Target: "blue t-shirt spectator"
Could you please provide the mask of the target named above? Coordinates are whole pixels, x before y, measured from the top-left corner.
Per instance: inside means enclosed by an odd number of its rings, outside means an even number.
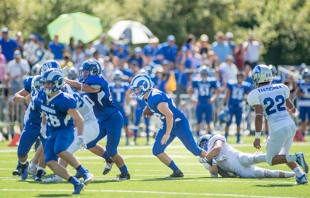
[[[5,57],[7,61],[8,62],[12,60],[13,60],[13,56],[14,52],[18,47],[18,46],[15,40],[11,38],[8,37],[8,28],[2,28],[2,37],[0,39],[0,44],[2,48],[2,52]]]
[[[226,58],[228,55],[232,55],[232,52],[230,47],[226,41],[222,42],[224,43],[220,43],[216,41],[212,43],[212,50],[214,51],[220,62],[220,63],[225,62]]]
[[[166,60],[174,62],[176,61],[176,59],[178,52],[178,46],[175,44],[171,45],[173,46],[168,45],[170,44],[166,42],[162,44],[161,43],[161,48],[160,48],[158,53],[159,55],[163,55]]]
[[[54,59],[57,60],[62,60],[63,58],[63,50],[65,46],[63,45],[65,44],[60,43],[56,44],[54,41],[50,41],[48,45],[48,47],[54,55]]]

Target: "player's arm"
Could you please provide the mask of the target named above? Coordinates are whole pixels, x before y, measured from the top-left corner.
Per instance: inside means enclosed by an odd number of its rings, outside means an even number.
[[[30,93],[24,89],[21,89],[21,90],[14,94],[13,99],[14,102],[25,102],[25,101],[30,99]]]
[[[253,105],[255,113],[255,132],[256,130],[255,135],[255,139],[254,144],[253,142],[255,148],[259,149],[261,148],[260,143],[260,138],[262,129],[263,119],[263,110],[262,105],[260,105],[256,104],[258,105]]]
[[[231,91],[228,87],[226,93],[226,95],[224,101],[224,106],[226,106],[230,97],[231,93]]]
[[[75,109],[69,109],[67,112],[73,119],[78,131],[78,136],[82,136],[83,135],[84,127],[84,120],[80,113]]]
[[[222,140],[217,140],[214,144],[213,149],[209,152],[205,158],[206,158],[208,162],[212,160],[213,158],[219,154],[222,148],[223,142]]]
[[[209,170],[211,177],[217,177],[218,173],[218,167],[216,163],[214,164],[213,162],[212,165]]]
[[[47,120],[46,122],[46,116],[44,112],[42,112],[41,115],[42,119],[41,123],[45,125],[46,125]]]
[[[168,139],[169,139],[170,135],[173,125],[173,114],[169,108],[167,103],[166,102],[162,102],[157,105],[157,109],[165,116],[166,120],[166,132],[163,138],[164,139],[166,140],[164,141],[162,140],[161,144],[165,144]]]
[[[96,93],[100,91],[100,86],[98,85],[93,86],[83,83],[82,83],[75,81],[67,79],[65,79],[66,83],[70,85],[76,89],[76,90],[83,91],[89,93]]]

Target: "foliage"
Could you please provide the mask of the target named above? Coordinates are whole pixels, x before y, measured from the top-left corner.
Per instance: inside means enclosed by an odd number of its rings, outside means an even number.
[[[261,61],[274,64],[299,64],[302,62],[310,62],[309,51],[309,38],[308,34],[310,26],[308,14],[310,10],[310,1],[302,0],[289,0],[285,1],[265,0],[258,0],[254,1],[244,0],[160,0],[153,1],[147,0],[86,0],[82,1],[78,0],[7,0],[5,1],[0,1],[0,25],[9,27],[13,34],[18,31],[23,31],[25,39],[29,33],[34,32],[41,34],[46,40],[50,39],[46,30],[46,26],[61,14],[80,11],[100,17],[105,33],[116,22],[122,20],[136,20],[141,22],[150,28],[153,33],[158,36],[162,43],[166,40],[167,35],[172,34],[176,36],[178,46],[182,45],[187,34],[194,34],[197,38],[204,33],[208,35],[211,43],[217,31],[221,31],[225,32],[230,31],[234,33],[237,42],[246,40],[248,33],[254,33],[257,39],[261,40],[264,44],[265,48],[262,52]]]

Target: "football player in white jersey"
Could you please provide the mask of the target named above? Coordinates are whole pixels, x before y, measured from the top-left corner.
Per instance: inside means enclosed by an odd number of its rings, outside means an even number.
[[[231,174],[244,178],[283,178],[294,177],[295,173],[291,172],[287,172],[276,170],[270,170],[258,167],[253,164],[264,162],[266,162],[265,154],[254,154],[244,153],[234,148],[226,142],[226,138],[221,135],[208,135],[210,134],[202,136],[197,142],[197,145],[208,152],[207,158],[211,161],[208,163],[202,158],[198,158],[199,160],[210,173],[212,177],[217,177],[219,173],[223,177],[230,177]],[[223,176],[223,171],[227,171],[229,173]]]
[[[255,113],[255,126],[256,130],[255,135],[255,140],[253,144],[255,148],[260,149],[261,147],[260,142],[261,130],[262,132],[263,115],[267,119],[270,131],[267,141],[266,152],[266,160],[269,165],[274,165],[286,163],[296,174],[296,184],[303,184],[308,183],[306,173],[308,173],[308,166],[305,160],[303,152],[296,153],[291,155],[289,153],[295,133],[296,127],[294,122],[290,116],[291,113],[295,113],[296,109],[289,98],[290,92],[289,88],[285,85],[281,83],[277,84],[271,84],[273,77],[272,73],[269,67],[265,65],[258,65],[253,69],[251,77],[256,88],[250,92],[247,100],[250,106],[254,107]],[[298,164],[302,167],[303,171],[299,168]]]

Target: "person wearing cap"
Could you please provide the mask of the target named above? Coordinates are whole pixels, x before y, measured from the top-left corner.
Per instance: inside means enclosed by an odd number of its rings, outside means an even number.
[[[224,40],[225,34],[224,36],[223,32],[219,31],[220,32],[217,32],[215,37],[216,41],[212,43],[212,50],[214,51],[220,62],[221,63],[225,62],[226,58],[228,55],[232,55],[232,53],[231,49],[228,44],[227,41]]]
[[[238,69],[234,63],[233,62],[233,57],[232,55],[228,55],[226,58],[226,61],[220,64],[219,67],[222,78],[222,81],[227,83],[229,81],[237,81],[237,77]]]
[[[5,28],[2,28],[2,37],[0,39],[0,44],[2,48],[2,51],[7,61],[9,61],[13,60],[14,56],[13,57],[14,51],[18,49],[18,46],[15,40],[14,39],[9,37],[8,35],[9,29],[7,27],[3,27]]]
[[[140,70],[143,66],[142,52],[142,48],[140,47],[136,47],[134,50],[134,55],[132,55],[132,56],[129,60],[129,65],[132,61],[136,61],[138,66],[139,66],[139,68]]]
[[[206,55],[210,49],[210,44],[208,42],[209,38],[206,34],[202,34],[200,37],[200,40],[199,45],[200,49],[199,51],[201,55],[205,53]]]
[[[225,35],[226,37],[226,41],[227,41],[230,48],[231,48],[232,54],[233,56],[236,49],[236,44],[233,40],[234,36],[231,32],[227,32]]]
[[[167,42],[163,43],[162,43],[157,55],[160,55],[158,56],[161,60],[165,59],[172,62],[176,62],[177,55],[178,53],[178,47],[175,43],[175,37],[173,35],[169,35],[167,38]]]
[[[18,31],[20,32],[17,32],[15,38],[18,48],[21,52],[23,55],[23,52],[24,40],[22,36],[22,32]]]
[[[106,44],[106,34],[102,33],[99,38],[100,39],[94,42],[94,47],[96,50],[97,52],[98,50],[99,55],[106,56],[108,53],[108,48]]]
[[[156,59],[156,55],[158,50],[159,50],[158,46],[159,42],[159,39],[156,37],[152,37],[151,39],[150,37],[150,41],[149,44],[145,45],[143,49],[144,61],[144,63],[145,65],[150,63],[152,61],[156,63],[156,62],[159,63]]]
[[[114,56],[117,56],[120,61],[122,61],[126,62],[129,58],[129,54],[127,50],[125,49],[125,45],[126,45],[123,41],[119,41],[118,43],[117,41],[116,50],[114,52]]]
[[[255,40],[254,36],[253,34],[249,34],[248,37],[248,41],[247,41],[243,43],[243,47],[245,51],[244,62],[245,60],[244,65],[249,65],[252,69],[258,64],[259,56],[259,52],[263,47],[263,46],[262,42]]]
[[[63,60],[63,53],[65,46],[64,48],[64,44],[59,42],[58,39],[58,35],[54,35],[54,37],[53,41],[50,41],[48,45],[49,52],[50,50],[54,55],[54,59],[57,60]]]

